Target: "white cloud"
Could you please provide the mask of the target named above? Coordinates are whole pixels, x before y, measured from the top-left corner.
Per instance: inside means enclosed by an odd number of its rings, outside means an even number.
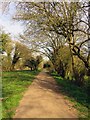
[[[11,20],[1,17],[0,20],[0,26],[3,26],[5,31],[11,33],[13,35],[18,35],[18,34],[23,32],[23,26],[21,26],[20,22],[15,22]]]
[[[0,7],[0,26],[2,26],[4,28],[5,31],[11,34],[11,36],[18,36],[19,33],[23,33],[24,27],[21,22],[15,21],[15,20],[12,20],[12,17],[14,15],[15,12],[15,5],[13,3],[10,5],[9,11],[7,13],[2,14],[2,10],[1,7]],[[0,6],[1,6],[1,5]]]

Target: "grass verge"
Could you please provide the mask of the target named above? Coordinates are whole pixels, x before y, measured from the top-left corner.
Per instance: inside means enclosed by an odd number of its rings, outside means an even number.
[[[85,88],[81,87],[79,87],[73,83],[69,80],[64,79],[55,73],[51,73],[51,74],[55,79],[57,83],[60,87],[60,89],[62,92],[66,97],[68,99],[72,102],[73,102],[74,106],[79,112],[79,118],[84,119],[84,118],[88,118],[88,113],[89,109],[88,109],[90,106],[89,101],[88,103],[88,99],[87,88],[83,87]]]
[[[23,93],[28,87],[32,82],[35,77],[35,75],[39,73],[39,71],[29,71],[25,70],[23,71],[19,71],[7,72],[3,72],[2,77],[3,84],[2,91],[2,98],[3,96],[2,105],[2,111],[3,115],[2,113],[3,118],[12,118],[13,114],[14,115],[16,108],[19,104],[19,102],[21,99],[23,95]]]

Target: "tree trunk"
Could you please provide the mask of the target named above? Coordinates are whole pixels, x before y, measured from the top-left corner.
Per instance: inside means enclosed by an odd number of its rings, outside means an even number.
[[[13,71],[14,71],[14,66],[16,65],[12,64],[10,70]]]
[[[32,72],[32,68],[31,66],[31,70]]]
[[[82,71],[79,73],[75,68],[75,74],[74,72],[75,76],[75,84],[79,85],[77,86],[82,86],[84,83],[84,77],[85,73],[86,72]]]
[[[88,68],[87,72],[87,76],[90,76],[90,68]]]
[[[90,0],[88,3],[89,8],[88,9],[88,34],[90,34]],[[90,35],[88,35],[88,40],[89,38],[88,45],[88,57],[87,59],[89,66],[90,64]],[[87,75],[90,76],[90,65],[88,69],[87,71]]]
[[[65,72],[64,67],[62,62],[61,60],[58,66],[54,65],[54,67],[57,72],[60,76],[64,78],[65,76]]]
[[[70,53],[72,66],[72,73],[73,75],[71,76],[75,77],[75,74],[74,63],[73,55],[70,43],[69,45]],[[73,78],[72,79],[73,81]]]

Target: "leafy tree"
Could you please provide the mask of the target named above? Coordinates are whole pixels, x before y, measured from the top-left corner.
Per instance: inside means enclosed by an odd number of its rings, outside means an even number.
[[[22,63],[21,65],[23,66],[23,64],[26,59],[31,57],[31,50],[25,45],[19,42],[16,42],[12,41],[10,35],[3,32],[0,34],[0,38],[2,45],[2,51],[1,52],[2,56],[1,54],[2,58],[2,69],[5,70],[14,70],[16,65],[16,63],[17,65],[20,60]]]
[[[21,63],[22,67],[24,62],[25,62],[25,60],[31,57],[31,50],[25,45],[19,42],[16,42],[15,45],[12,59],[12,65],[11,70],[15,70],[14,69],[16,65],[16,63],[17,65],[20,60],[21,60],[22,64]]]
[[[37,70],[39,66],[39,65],[42,61],[42,59],[43,61],[42,56],[38,55],[39,56],[36,56],[35,62],[36,62],[35,66],[35,70]]]
[[[21,19],[25,21],[29,21],[27,25],[27,32],[26,34],[31,35],[27,33],[29,33],[31,32],[32,36],[34,33],[34,36],[38,34],[37,33],[40,35],[39,33],[43,34],[45,31],[45,33],[50,32],[50,33],[54,31],[56,34],[64,36],[67,41],[67,42],[69,45],[70,52],[72,60],[72,67],[74,73],[74,68],[73,55],[75,55],[81,60],[82,60],[88,72],[89,70],[90,71],[89,59],[87,59],[89,54],[87,55],[82,54],[82,46],[86,45],[89,40],[87,37],[89,34],[87,31],[89,24],[85,21],[87,19],[86,16],[87,13],[86,8],[89,7],[88,3],[86,3],[86,6],[84,6],[85,4],[77,2],[69,2],[71,3],[66,2],[54,3],[56,2],[48,3],[45,2],[41,3],[33,3],[29,2],[29,3],[24,2],[24,3],[21,3],[17,6],[19,6],[18,10],[23,11],[21,15],[21,12],[17,14],[16,18],[19,19]],[[81,44],[77,44],[78,42],[77,35],[78,33],[79,39],[79,43]],[[85,20],[84,21],[83,19],[83,15],[85,18]],[[81,36],[82,34],[83,38],[82,40]],[[24,11],[24,8],[28,8],[26,9]],[[32,25],[29,24],[32,22]],[[23,8],[22,5],[22,4],[23,4]],[[86,27],[82,27],[83,26],[84,26]],[[83,28],[87,28],[85,29]]]
[[[32,60],[29,60],[27,59],[24,64],[24,66],[26,66],[30,68],[31,70],[31,72],[34,68],[34,66],[35,62],[33,58],[30,59]]]
[[[26,60],[24,65],[27,66],[32,70],[37,70],[38,69],[38,65],[42,62],[42,57],[40,56],[36,56],[36,58],[32,57],[31,58]]]
[[[2,65],[3,71],[5,69],[6,70],[10,70],[11,63],[12,59],[11,61],[11,55],[13,47],[13,45],[11,41],[10,35],[3,32],[0,34],[0,38],[2,46],[1,55],[2,53]],[[5,64],[5,62],[6,62],[6,63]]]
[[[26,21],[26,25],[27,25],[25,33],[25,36],[32,37],[37,37],[41,38],[41,41],[37,43],[36,41],[35,43],[37,47],[39,45],[40,50],[44,49],[44,54],[49,57],[49,58],[52,62],[57,72],[64,77],[66,73],[66,66],[70,67],[71,68],[70,72],[71,72],[73,77],[78,80],[76,76],[83,76],[83,70],[79,70],[81,71],[80,73],[76,63],[76,59],[78,62],[78,58],[81,64],[83,61],[83,64],[87,72],[87,75],[90,76],[90,48],[89,50],[90,44],[90,13],[90,2],[56,2],[58,3],[53,2],[49,3],[49,2],[36,3],[30,2],[19,2],[19,3],[17,6],[18,11],[20,11],[20,14],[19,12],[16,14],[15,19],[20,20]],[[66,62],[66,60],[62,57],[64,54],[63,52],[66,46],[67,45],[69,49],[70,61]],[[58,49],[58,45],[56,45],[57,41],[53,35],[59,36],[58,37],[59,39],[58,44],[65,40],[66,42],[67,43],[63,44],[64,48],[61,49],[61,44],[59,48]],[[48,36],[52,39],[53,37],[54,39],[52,40],[46,38],[48,40],[45,40],[45,36]],[[64,39],[63,41],[63,38],[60,42],[60,39],[61,35]],[[67,56],[64,57],[67,59]],[[83,81],[81,80],[79,80],[79,81]],[[78,75],[76,74],[79,73]],[[87,16],[88,14],[88,18]]]

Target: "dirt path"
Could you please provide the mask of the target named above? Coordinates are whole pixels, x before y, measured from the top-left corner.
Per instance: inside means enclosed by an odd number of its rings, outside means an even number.
[[[14,117],[15,118],[77,118],[77,111],[73,108],[71,103],[63,97],[66,97],[60,93],[59,87],[57,85],[54,79],[46,73],[45,72],[41,72],[36,78],[32,84],[28,89],[24,95],[22,101],[21,99],[20,104],[16,111],[16,113]]]

